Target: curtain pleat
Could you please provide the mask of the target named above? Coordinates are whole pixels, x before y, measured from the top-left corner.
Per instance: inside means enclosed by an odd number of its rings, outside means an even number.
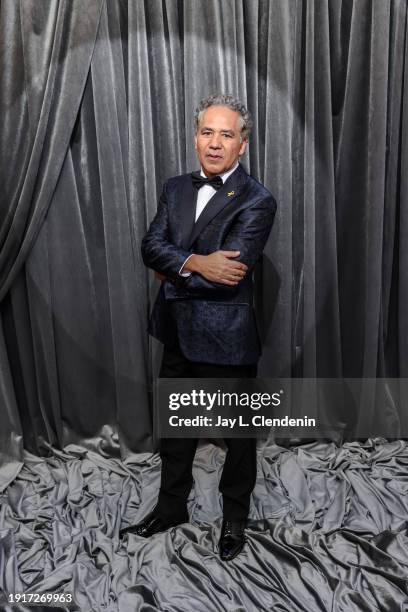
[[[16,50],[24,64],[24,74],[20,84],[24,90],[31,136],[30,151],[23,161],[29,159],[27,166],[20,165],[18,159],[13,170],[24,175],[24,180],[20,178],[21,192],[15,192],[15,199],[10,200],[7,193],[3,194],[2,208],[6,213],[0,228],[0,300],[4,297],[26,257],[37,235],[48,208],[64,160],[72,129],[76,119],[88,70],[97,30],[101,3],[93,0],[84,3],[61,1],[39,5],[31,0],[19,4],[5,1],[1,9],[5,11],[4,22],[8,21],[8,13],[12,14],[21,7],[20,18],[22,37],[22,46]],[[9,133],[10,137],[28,141],[28,135],[25,130],[17,134]],[[2,160],[6,161],[9,142],[7,138],[2,144]],[[5,80],[14,78],[6,62],[3,72]]]

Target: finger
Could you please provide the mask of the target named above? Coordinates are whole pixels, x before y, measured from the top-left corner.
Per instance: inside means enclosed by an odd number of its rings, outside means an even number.
[[[236,274],[231,272],[227,272],[223,273],[222,277],[231,281],[233,281],[237,282],[241,281],[243,277],[242,277],[240,273]]]
[[[228,265],[229,269],[238,269],[243,271],[247,271],[248,270],[248,266],[242,262],[228,261]]]
[[[220,273],[220,275],[224,276],[228,276],[232,275],[241,277],[242,279],[246,274],[246,270],[239,268],[224,268]]]
[[[238,285],[238,281],[233,281],[226,278],[223,278],[218,281],[219,283],[231,286],[235,286]]]
[[[245,272],[241,270],[237,269],[227,269],[222,272],[222,276],[226,278],[237,278],[241,279],[245,276]]]
[[[219,251],[220,253],[226,257],[236,257],[240,255],[240,251]]]

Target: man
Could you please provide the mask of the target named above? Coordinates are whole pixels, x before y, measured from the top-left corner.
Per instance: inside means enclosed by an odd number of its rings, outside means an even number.
[[[142,253],[145,264],[156,272],[162,283],[152,314],[149,332],[165,345],[160,377],[195,378],[255,377],[260,348],[252,304],[253,300],[252,269],[261,255],[271,229],[276,209],[275,199],[263,186],[245,172],[238,160],[246,148],[251,127],[250,115],[243,104],[231,96],[215,95],[201,101],[195,113],[195,146],[202,171],[172,178],[165,184],[156,215],[142,243]],[[256,482],[256,441],[252,439],[226,439],[227,453],[220,485],[223,501],[223,521],[219,546],[221,559],[232,560],[242,549],[251,493]],[[157,505],[151,514],[140,524],[123,530],[147,537],[188,520],[187,500],[192,484],[192,465],[198,439],[162,439],[160,453],[162,461],[161,485]]]

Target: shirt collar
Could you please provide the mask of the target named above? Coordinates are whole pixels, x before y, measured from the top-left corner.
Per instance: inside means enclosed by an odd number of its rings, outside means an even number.
[[[233,172],[235,171],[239,164],[239,162],[237,161],[234,167],[226,172],[219,175],[224,183]],[[202,177],[206,177],[202,167],[201,166],[201,170],[200,174]]]

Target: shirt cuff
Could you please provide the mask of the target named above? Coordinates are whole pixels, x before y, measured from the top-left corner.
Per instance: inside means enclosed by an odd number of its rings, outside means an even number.
[[[181,271],[187,262],[193,254],[192,254],[188,257],[187,257],[180,269],[179,271],[179,275],[184,277],[188,277],[193,273],[189,272],[183,272]]]

